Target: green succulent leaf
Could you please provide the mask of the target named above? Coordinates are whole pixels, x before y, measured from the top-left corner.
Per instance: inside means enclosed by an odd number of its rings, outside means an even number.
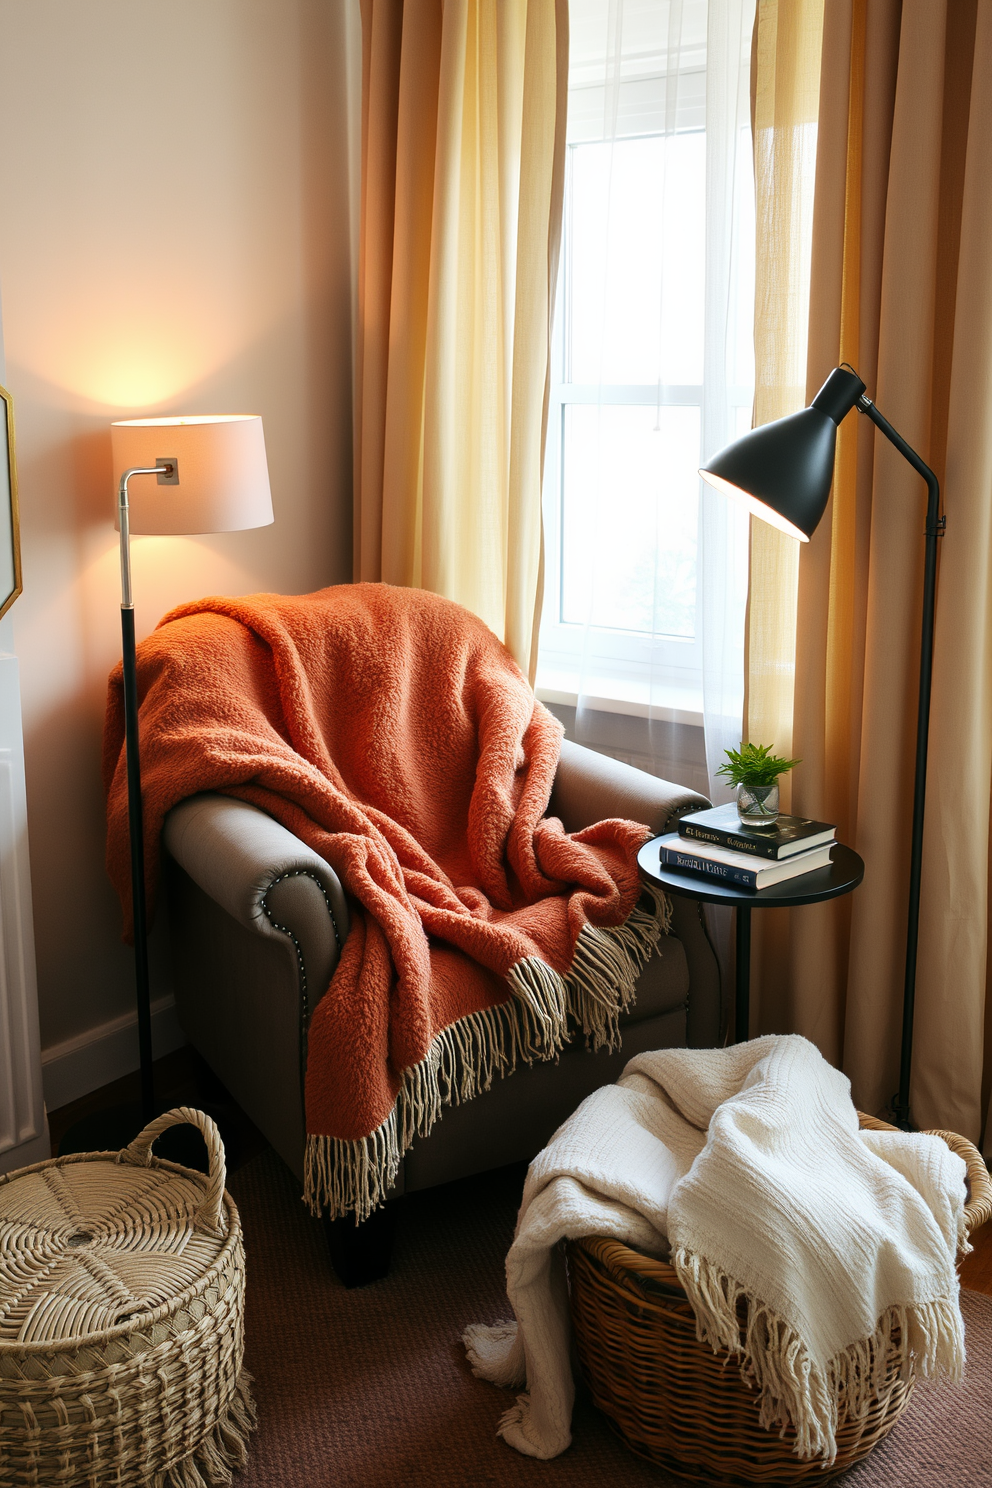
[[[715,773],[725,776],[733,785],[743,785],[751,789],[771,786],[782,775],[801,763],[800,759],[785,760],[770,753],[770,746],[742,742],[740,750],[726,749],[727,761]]]

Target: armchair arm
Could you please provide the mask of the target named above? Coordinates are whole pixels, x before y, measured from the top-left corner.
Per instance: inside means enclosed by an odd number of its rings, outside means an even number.
[[[622,818],[646,823],[657,836],[688,811],[707,808],[711,803],[697,792],[661,779],[568,740],[562,742],[560,762],[549,806],[549,814],[560,818],[567,831],[576,831],[601,819]]]
[[[248,803],[223,795],[204,793],[185,800],[168,814],[163,832],[164,844],[177,863],[215,902],[243,927],[266,936],[290,936],[296,945],[308,985],[323,991],[329,982],[349,927],[348,907],[340,880],[327,862],[274,819]]]
[[[549,806],[549,814],[559,817],[567,831],[576,831],[599,820],[618,817],[646,823],[656,835],[672,828],[679,817],[691,810],[704,809],[711,803],[697,792],[663,780],[570,741],[563,741],[560,762]],[[720,1042],[724,1023],[719,965],[708,935],[700,901],[690,897],[672,895],[672,933],[682,944],[689,972],[690,987],[687,1011],[687,1039],[690,1047],[712,1047]]]

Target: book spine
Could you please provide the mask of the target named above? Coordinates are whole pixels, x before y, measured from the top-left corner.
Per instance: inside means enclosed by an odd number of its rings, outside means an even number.
[[[680,821],[678,825],[679,834],[689,840],[705,841],[724,848],[774,860],[778,859],[778,846],[772,842],[762,843],[713,829],[700,827],[694,824]]]
[[[757,871],[721,863],[714,860],[701,858],[689,852],[684,853],[672,848],[663,848],[658,851],[660,859],[664,866],[677,868],[695,872],[749,889],[755,889],[757,885]]]

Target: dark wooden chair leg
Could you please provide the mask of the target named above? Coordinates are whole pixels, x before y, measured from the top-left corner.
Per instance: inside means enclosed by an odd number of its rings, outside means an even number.
[[[350,1289],[363,1286],[385,1277],[389,1273],[396,1218],[397,1203],[393,1201],[381,1206],[364,1222],[358,1225],[349,1217],[332,1220],[324,1215],[322,1220],[332,1266],[343,1285]]]

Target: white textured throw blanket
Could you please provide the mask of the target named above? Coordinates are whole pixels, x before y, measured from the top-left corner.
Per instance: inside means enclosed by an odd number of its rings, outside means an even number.
[[[860,1132],[848,1082],[802,1037],[777,1035],[714,1051],[664,1050],[632,1058],[618,1084],[598,1090],[582,1104],[530,1167],[507,1269],[508,1294],[518,1322],[468,1328],[463,1338],[475,1373],[498,1384],[528,1388],[500,1423],[500,1432],[519,1452],[552,1458],[569,1446],[573,1387],[569,1363],[570,1325],[563,1257],[556,1247],[559,1239],[605,1235],[651,1252],[669,1254],[693,1306],[700,1340],[742,1354],[742,1370],[758,1392],[764,1426],[795,1424],[798,1455],[834,1461],[839,1404],[853,1415],[866,1411],[885,1368],[887,1348],[898,1330],[904,1372],[961,1379],[965,1347],[954,1259],[964,1247],[965,1165],[940,1138],[917,1134]],[[749,1302],[749,1322],[742,1341],[736,1310],[740,1296]]]

